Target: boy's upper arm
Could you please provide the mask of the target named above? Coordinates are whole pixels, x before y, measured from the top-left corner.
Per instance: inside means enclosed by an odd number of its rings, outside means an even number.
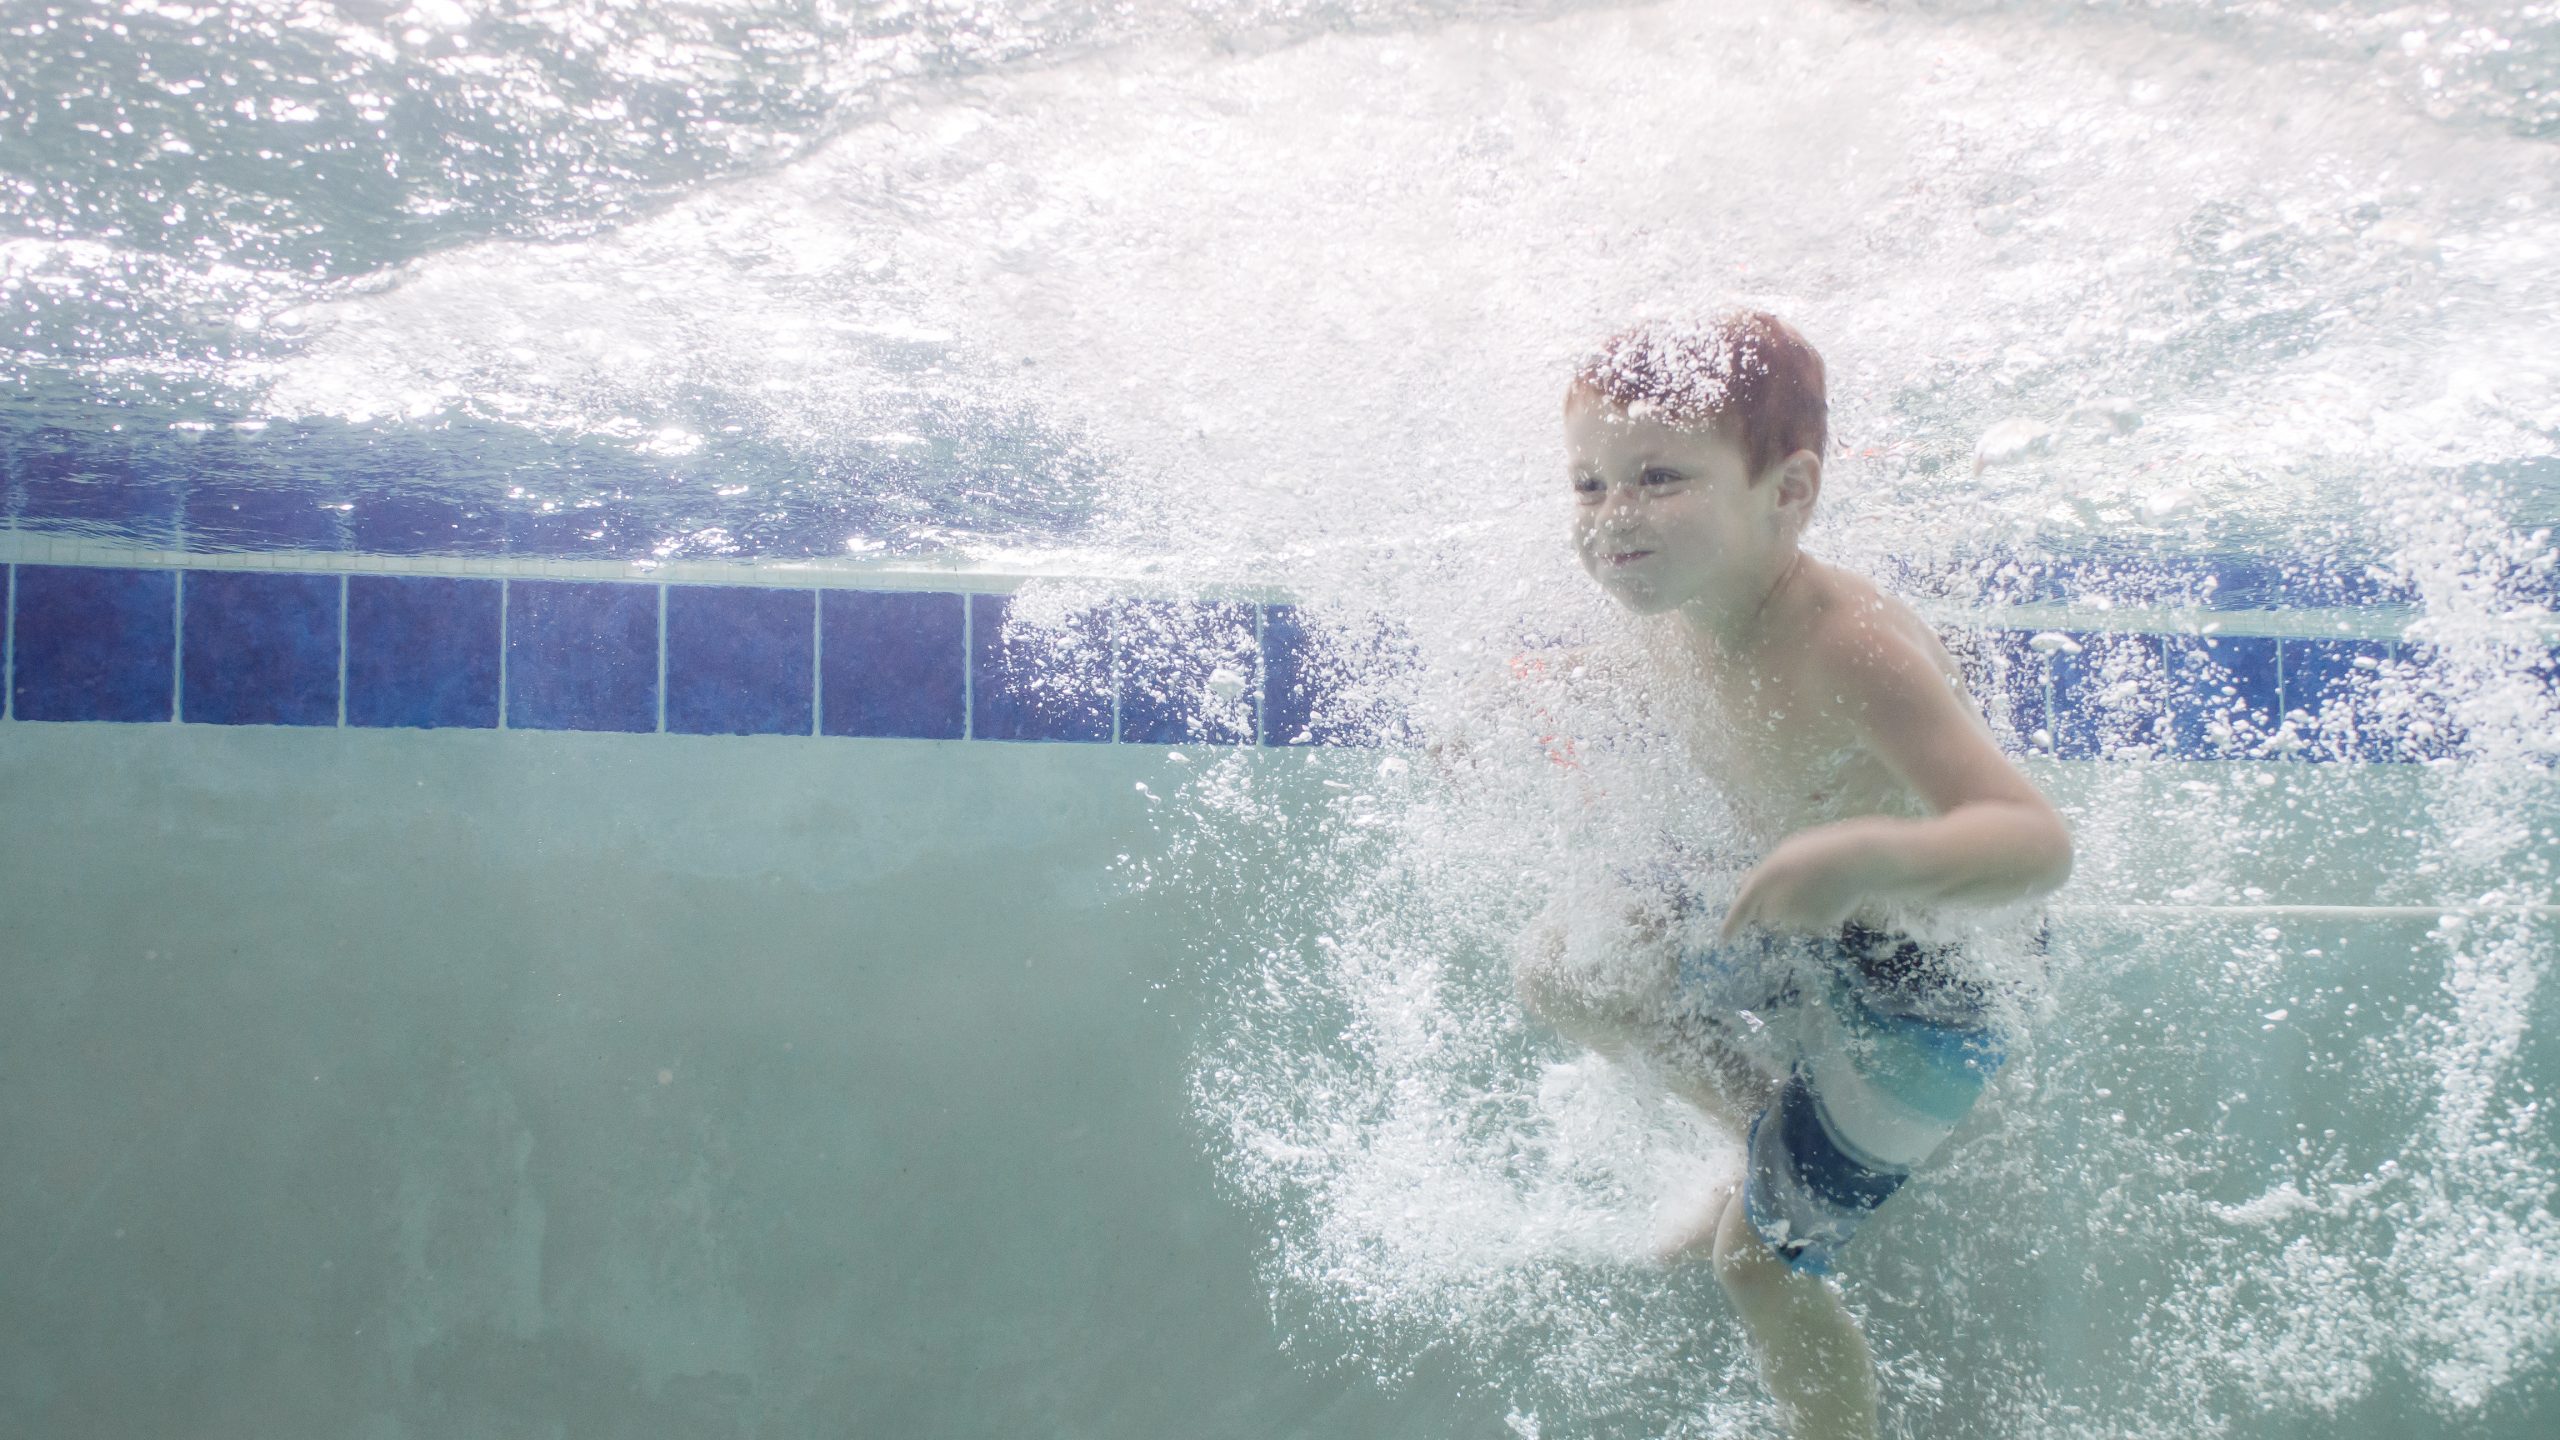
[[[1877,616],[1855,618],[1828,627],[1815,649],[1819,676],[1856,721],[1869,747],[1939,815],[1969,801],[2015,801],[2050,810],[2049,803],[1999,749],[1964,688],[1935,664],[1919,642]]]

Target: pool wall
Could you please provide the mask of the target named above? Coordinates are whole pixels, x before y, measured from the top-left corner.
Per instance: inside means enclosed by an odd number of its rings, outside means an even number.
[[[0,971],[0,1431],[39,1436],[1434,1436],[1502,1434],[1503,1405],[1436,1360],[1389,1385],[1280,1350],[1262,1278],[1263,1225],[1223,1194],[1186,1097],[1202,987],[1184,963],[1204,935],[1248,939],[1249,912],[1204,915],[1199,896],[1122,888],[1113,862],[1163,852],[1152,797],[1180,783],[1166,746],[1240,745],[1289,805],[1322,806],[1326,780],[1372,774],[1393,722],[1327,723],[1327,638],[1283,603],[1225,598],[1192,606],[1216,641],[1189,657],[1137,652],[1113,638],[1162,598],[1096,610],[1099,638],[1009,657],[990,645],[1008,598],[907,576],[904,588],[442,573],[418,561],[177,557],[21,551],[10,568],[9,720],[0,726],[0,903],[11,959]],[[2079,880],[2071,954],[2103,955],[2177,920],[2209,951],[2272,924],[2320,927],[2341,984],[2426,994],[2429,919],[2371,908],[2416,862],[2420,815],[2445,772],[2432,763],[2303,763],[2350,752],[2309,743],[2247,759],[2212,722],[2283,711],[2384,641],[2068,631],[2083,656],[2121,645],[2210,656],[2220,674],[2137,727],[2147,766],[2074,760],[2106,747],[2089,672],[2013,625],[1995,628],[2025,762],[2083,827],[2187,811]],[[2318,1035],[2269,1032],[2249,1083],[2270,1153],[2333,1101]],[[2124,1317],[2089,1313],[2059,1266],[2012,1341],[2043,1346],[2049,1374],[2106,1366]],[[2112,1057],[2153,1023],[2142,1001],[2193,1006],[2184,977],[2145,975],[2076,1042]],[[2506,1410],[2486,1432],[2389,1386],[2359,1413],[2407,1434],[2536,1433]],[[2238,804],[2268,816],[2244,838],[2201,833]],[[1246,641],[1254,682],[1234,697],[1212,685]],[[2335,734],[2420,762],[2422,747],[2349,726]],[[2266,1417],[2258,1435],[2312,1434],[2300,1417]],[[2232,1077],[2182,1080],[2200,1108]]]

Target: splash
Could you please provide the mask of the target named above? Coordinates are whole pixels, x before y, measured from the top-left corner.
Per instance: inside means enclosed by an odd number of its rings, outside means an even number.
[[[1239,1190],[1273,1220],[1269,1272],[1282,1324],[1310,1356],[1396,1378],[1425,1355],[1457,1353],[1530,1432],[1723,1435],[1768,1423],[1713,1284],[1643,1265],[1648,1229],[1730,1162],[1728,1138],[1525,1019],[1510,986],[1522,937],[1557,912],[1599,964],[1643,944],[1593,866],[1719,823],[1675,766],[1638,760],[1659,696],[1523,684],[1511,665],[1616,634],[1565,563],[1552,427],[1558,381],[1583,343],[1674,293],[1721,301],[1740,288],[1826,339],[1844,444],[1817,551],[1895,577],[1957,628],[2024,592],[2016,557],[2102,541],[2113,563],[2080,568],[2055,609],[2110,627],[2069,658],[2095,679],[2087,765],[2037,771],[2065,792],[2084,856],[2048,999],[1983,1113],[1868,1237],[1850,1293],[1886,1359],[1896,1426],[1923,1435],[2249,1435],[2275,1415],[2501,1430],[2544,1392],[2560,1327],[2548,1266],[2554,1135],[2533,1087],[2550,1083],[2544,996],[2554,712],[2548,651],[2550,372],[2497,309],[2545,288],[2494,257],[2547,232],[2547,187],[2510,167],[2418,230],[2391,224],[2399,156],[2488,137],[2411,122],[2355,87],[2316,84],[2282,116],[2127,33],[2098,27],[2024,60],[1995,25],[1932,33],[1933,84],[1909,91],[1845,33],[1818,80],[1766,52],[1645,30],[1648,78],[1704,113],[1696,131],[1642,143],[1601,115],[1571,148],[1547,131],[1530,153],[1570,153],[1583,194],[1628,195],[1637,162],[1794,139],[1756,133],[1749,88],[1771,71],[1887,109],[1942,143],[1925,158],[1861,155],[1853,177],[1915,169],[1881,225],[1791,189],[1787,255],[1696,215],[1612,217],[1609,261],[1519,277],[1535,248],[1480,258],[1447,236],[1396,293],[1431,310],[1435,287],[1503,299],[1451,328],[1519,362],[1499,395],[1453,396],[1392,337],[1304,335],[1307,385],[1274,350],[1240,358],[1260,278],[1252,240],[1184,245],[1244,259],[1244,277],[1141,294],[1182,323],[1088,323],[1081,340],[1244,436],[1150,430],[1170,405],[1116,414],[1114,445],[1188,475],[1230,456],[1314,477],[1366,470],[1345,440],[1392,434],[1399,406],[1423,431],[1383,449],[1479,479],[1457,499],[1301,481],[1306,507],[1231,483],[1219,555],[1277,557],[1357,635],[1363,610],[1396,615],[1410,655],[1394,667],[1344,662],[1361,704],[1389,691],[1415,738],[1388,756],[1233,773],[1189,792],[1188,830],[1236,857],[1227,882],[1264,906],[1258,944],[1205,957],[1232,981],[1203,1041],[1198,1107]],[[2203,552],[2292,570],[2297,594],[2407,606],[2302,616],[2407,643],[2292,715],[2227,706],[2198,718],[2221,763],[2170,760],[2171,695],[2194,687],[2212,593],[2160,560]],[[1657,798],[1596,828],[1561,822],[1556,734],[1631,770],[1611,794]],[[2450,921],[2289,917],[2284,902],[2425,905]],[[1513,178],[1499,239],[1541,234],[1537,180]],[[2428,753],[2425,765],[2323,767],[2390,742]],[[1378,220],[1343,211],[1363,250],[1397,251]],[[1307,412],[1354,418],[1311,439],[1276,427]],[[1257,150],[1303,187],[1287,135]],[[1137,343],[1176,331],[1215,336],[1202,351]],[[1716,172],[1755,215],[1755,171]],[[1249,527],[1267,520],[1300,540],[1257,550]],[[2195,634],[2186,649],[2136,644],[2142,630]],[[2491,382],[2479,356],[2508,356],[2516,382]],[[1825,248],[1842,234],[1869,236],[1864,258]],[[2013,721],[2020,749],[2054,742]]]

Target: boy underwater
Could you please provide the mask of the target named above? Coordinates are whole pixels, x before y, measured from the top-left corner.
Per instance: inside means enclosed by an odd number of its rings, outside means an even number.
[[[1744,1174],[1714,1190],[1665,1255],[1706,1254],[1742,1319],[1757,1369],[1798,1440],[1875,1436],[1879,1407],[1873,1354],[1828,1274],[1855,1226],[1953,1131],[2002,1059],[1991,987],[1962,945],[1916,939],[1946,907],[2011,907],[2059,887],[2072,870],[2072,840],[2059,814],[1999,750],[1943,645],[1918,616],[1863,577],[1807,556],[1798,543],[1820,494],[1828,435],[1823,361],[1795,330],[1766,313],[1740,310],[1703,324],[1643,324],[1614,337],[1578,369],[1563,403],[1577,553],[1610,597],[1644,618],[1664,720],[1719,791],[1756,854],[1714,933],[1648,949],[1641,995],[1575,967],[1560,922],[1533,929],[1520,951],[1518,981],[1526,1008],[1572,1041],[1646,1065],[1746,1146]]]

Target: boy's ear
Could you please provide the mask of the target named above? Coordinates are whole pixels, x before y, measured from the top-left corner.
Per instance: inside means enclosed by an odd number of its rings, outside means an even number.
[[[1786,457],[1778,466],[1776,500],[1780,510],[1795,515],[1800,522],[1808,518],[1819,496],[1822,478],[1822,468],[1820,456],[1810,449],[1799,449]]]

